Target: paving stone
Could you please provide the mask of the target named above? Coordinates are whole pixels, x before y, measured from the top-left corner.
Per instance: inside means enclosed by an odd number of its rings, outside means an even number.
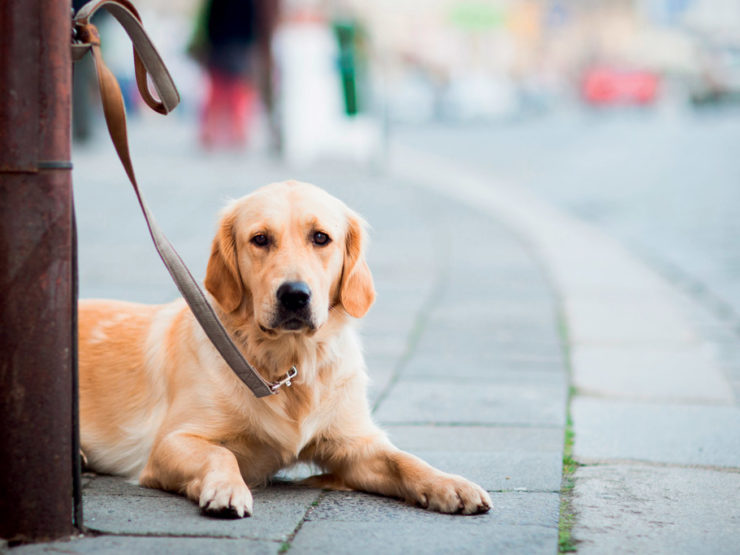
[[[445,290],[444,298],[451,298],[456,297],[458,292],[469,292],[471,298],[483,298],[491,295],[495,298],[505,298],[504,294],[511,294],[513,298],[524,297],[526,292],[531,293],[534,298],[540,298],[547,302],[550,292],[540,270],[532,263],[532,259],[527,257],[518,264],[507,261],[496,260],[500,254],[494,249],[487,249],[483,251],[475,251],[468,254],[456,253],[450,262],[449,289]]]
[[[569,328],[569,337],[573,344],[631,344],[652,345],[656,344],[679,345],[698,341],[698,337],[674,303],[668,300],[650,296],[640,297],[627,295],[610,297],[603,293],[586,296],[566,295],[564,302],[564,308]]]
[[[422,307],[421,302],[417,305],[402,311],[394,310],[392,311],[384,306],[380,306],[374,307],[366,317],[361,322],[359,329],[362,337],[369,337],[388,334],[395,335],[405,338],[414,325],[418,314]]]
[[[408,338],[406,333],[398,333],[394,334],[388,333],[382,334],[363,334],[362,339],[362,344],[364,352],[375,356],[399,358],[403,354],[407,347]]]
[[[571,410],[576,431],[574,449],[574,454],[578,461],[606,461],[618,459],[627,459],[680,464],[740,467],[740,407],[734,406],[673,405],[652,403],[648,404],[577,397],[573,400]]]
[[[506,384],[518,383],[534,386],[541,383],[552,385],[565,385],[567,379],[559,362],[554,364],[550,362],[543,363],[499,358],[484,362],[476,360],[470,360],[470,355],[456,360],[437,359],[432,355],[428,355],[421,358],[415,356],[403,366],[403,376],[409,380],[419,379],[468,380]],[[477,356],[474,352],[471,356]]]
[[[578,518],[572,536],[581,542],[577,544],[578,554],[630,553],[673,554],[737,554],[740,540],[740,474],[695,468],[677,468],[634,465],[580,467],[576,472],[573,505]]]
[[[385,391],[394,375],[398,357],[390,356],[366,356],[366,362],[368,370],[369,383],[368,386],[368,395],[371,405],[375,403],[381,394]]]
[[[536,387],[482,383],[408,381],[402,379],[395,386],[376,412],[378,421],[390,424],[415,423],[522,425],[529,426],[560,427],[564,426],[566,392],[560,387],[541,383]]]
[[[429,272],[428,277],[421,281],[409,277],[407,273],[399,270],[396,264],[389,265],[387,272],[380,271],[376,266],[370,267],[373,273],[376,292],[376,307],[383,303],[387,304],[387,311],[391,313],[403,313],[424,303],[434,287],[436,268],[425,269]]]
[[[291,552],[299,554],[307,553],[326,554],[395,554],[422,553],[457,554],[504,553],[551,554],[557,551],[557,530],[539,526],[505,525],[475,526],[468,523],[450,522],[443,524],[429,522],[423,524],[396,522],[375,523],[351,522],[311,521],[304,524],[292,544]]]
[[[719,314],[715,299],[707,299],[700,295],[698,299],[696,293],[689,289],[682,299],[687,311],[691,316],[692,321],[698,328],[704,341],[703,347],[711,353],[712,360],[719,366],[723,375],[729,382],[733,392],[736,404],[740,404],[740,329],[734,319],[725,312]],[[697,300],[705,301],[702,305],[697,304]],[[694,297],[689,296],[692,292]]]
[[[539,287],[529,283],[515,284],[500,285],[488,287],[485,291],[481,293],[480,284],[473,281],[460,281],[453,278],[449,286],[444,292],[443,296],[439,297],[439,302],[445,305],[455,305],[462,302],[469,302],[473,300],[494,310],[497,305],[503,302],[520,299],[524,301],[537,300],[542,305],[542,309],[552,312],[555,307],[551,291],[543,287]]]
[[[447,515],[412,506],[396,499],[359,492],[345,492],[333,491],[325,494],[320,501],[307,515],[306,521],[362,522],[371,523],[398,522],[422,524],[427,523],[442,525],[449,523],[472,526],[507,525],[538,526],[557,528],[559,516],[559,497],[558,493],[522,492],[491,492],[494,508],[487,513],[478,515]]]
[[[31,555],[41,553],[61,553],[107,555],[119,555],[123,553],[135,553],[141,555],[159,555],[163,553],[175,553],[188,555],[200,555],[204,553],[219,555],[251,553],[259,555],[276,554],[282,545],[278,542],[243,539],[211,538],[110,536],[88,537],[73,540],[23,546],[12,549],[10,553],[22,555]]]
[[[134,480],[130,481],[119,477],[104,475],[97,475],[93,473],[86,473],[87,483],[83,486],[84,496],[91,496],[97,495],[112,496],[145,497],[171,498],[173,494],[157,489],[149,488],[138,485]]]
[[[448,329],[431,328],[425,329],[416,349],[420,352],[438,353],[445,352],[459,353],[461,356],[468,352],[490,352],[500,356],[505,355],[520,354],[553,357],[561,355],[561,344],[549,334],[543,333],[522,334],[512,335],[507,331],[499,329],[477,330],[473,331],[469,330],[465,334],[453,333]]]
[[[442,320],[439,316],[433,316],[425,322],[425,334],[431,335],[433,340],[440,336],[444,337],[458,335],[461,340],[466,340],[475,345],[486,342],[501,343],[543,344],[560,346],[561,342],[556,333],[554,320],[546,319],[539,321],[527,321],[523,319],[503,318],[496,320],[491,318],[478,322],[471,320],[467,322]]]
[[[576,345],[572,350],[573,381],[579,392],[598,396],[625,397],[635,399],[654,399],[659,401],[708,402],[731,403],[733,399],[732,388],[707,351],[696,346],[676,347],[669,349],[656,346],[628,347]]]
[[[422,552],[445,553],[495,553],[506,552],[551,553],[556,551],[559,498],[558,494],[526,493],[514,493],[492,494],[494,509],[487,514],[470,516],[444,515],[412,507],[395,500],[359,493],[331,492],[324,497],[316,508],[312,510],[293,542],[292,549],[299,553],[329,552],[344,553],[371,553],[384,552],[397,553]]]
[[[665,292],[663,281],[652,271],[635,259],[633,255],[623,250],[621,246],[617,246],[611,243],[610,248],[594,247],[593,243],[587,240],[572,242],[558,253],[557,270],[557,277],[560,284],[569,290],[586,294],[606,291],[631,295],[657,295]],[[588,260],[587,264],[582,263],[584,259]]]
[[[505,325],[511,322],[526,322],[534,324],[548,324],[552,333],[557,336],[557,330],[554,326],[557,321],[557,314],[548,310],[548,304],[543,305],[542,301],[537,299],[508,299],[498,299],[492,306],[488,303],[481,304],[478,299],[469,299],[455,303],[442,302],[435,306],[429,317],[430,326],[439,322],[457,325]]]
[[[395,251],[384,250],[376,254],[372,254],[372,249],[368,254],[368,264],[373,275],[377,290],[380,294],[380,299],[394,292],[397,296],[399,291],[404,289],[412,291],[411,299],[415,299],[428,290],[434,282],[437,271],[433,264],[435,260],[432,253],[428,253],[423,250],[420,252],[414,248],[415,253],[409,254],[413,240],[404,233],[402,241]],[[376,237],[377,242],[384,240]],[[413,290],[412,285],[416,285],[417,289]],[[384,249],[384,244],[379,247]]]
[[[562,452],[563,442],[562,431],[551,428],[521,427],[442,426],[390,425],[384,427],[392,441],[402,448],[412,450],[442,450],[461,453],[476,452],[496,453],[503,449],[510,449],[527,452],[541,451],[546,452]]]
[[[490,491],[516,490],[559,491],[561,484],[561,466],[563,433],[560,429],[516,428],[502,428],[423,426],[385,426],[385,430],[394,444],[400,448],[418,456],[443,471],[462,475]]]
[[[92,530],[111,534],[204,536],[274,540],[282,541],[292,533],[310,505],[318,498],[319,490],[287,485],[277,485],[253,490],[254,502],[254,516],[243,519],[219,519],[202,515],[197,505],[181,496],[126,484],[119,479],[123,484],[119,489],[107,482],[98,490],[93,482],[83,493],[85,524]],[[131,487],[131,493],[127,493],[127,487]]]
[[[414,351],[412,359],[408,362],[409,366],[415,365],[432,366],[440,364],[449,367],[458,365],[462,366],[470,364],[475,365],[483,364],[488,366],[515,370],[549,371],[555,373],[560,373],[564,371],[564,362],[563,353],[542,354],[534,353],[513,353],[487,350],[482,352],[476,351],[455,352],[447,351],[437,351],[433,352],[422,350],[417,347]]]

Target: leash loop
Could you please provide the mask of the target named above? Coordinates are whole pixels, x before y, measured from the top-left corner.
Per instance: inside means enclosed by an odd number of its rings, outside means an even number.
[[[138,89],[142,97],[148,106],[159,113],[166,114],[173,110],[179,103],[180,99],[177,89],[165,65],[151,40],[143,28],[140,15],[133,4],[128,0],[94,0],[82,6],[75,15],[73,21],[73,26],[78,32],[83,31],[86,26],[90,24],[90,19],[99,9],[103,8],[116,18],[127,33],[132,42],[135,74]],[[83,39],[81,48],[78,44],[72,43],[73,59],[80,59],[88,48]],[[149,81],[146,77],[151,77],[151,81],[158,96],[158,101],[149,90]]]

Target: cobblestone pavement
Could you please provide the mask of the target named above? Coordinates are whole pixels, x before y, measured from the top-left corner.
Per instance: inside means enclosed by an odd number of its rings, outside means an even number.
[[[276,553],[287,548],[296,553],[410,553],[554,553],[557,549],[562,453],[568,383],[558,331],[556,299],[540,267],[526,247],[495,221],[469,208],[396,179],[372,175],[352,167],[328,163],[309,170],[290,170],[261,156],[198,153],[177,123],[132,126],[133,157],[142,187],[156,217],[195,275],[202,278],[218,211],[227,197],[237,197],[267,182],[294,176],[323,186],[363,214],[373,227],[369,259],[378,290],[378,301],[361,326],[371,377],[375,418],[388,430],[393,442],[443,469],[467,476],[492,493],[495,509],[489,514],[467,517],[433,514],[392,500],[360,493],[329,492],[299,487],[284,479],[255,492],[255,516],[240,520],[219,520],[202,517],[194,504],[180,497],[139,487],[111,477],[86,476],[84,492],[85,522],[91,533],[76,541],[16,548],[13,554],[50,551],[81,552]],[[75,153],[75,184],[80,243],[81,295],[163,303],[177,295],[148,240],[137,206],[108,144],[102,143]]]

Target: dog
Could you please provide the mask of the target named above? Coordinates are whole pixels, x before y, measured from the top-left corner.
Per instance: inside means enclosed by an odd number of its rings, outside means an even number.
[[[91,471],[134,478],[143,486],[177,492],[198,503],[204,513],[229,517],[247,517],[254,511],[250,488],[266,483],[277,471],[300,462],[313,464],[324,472],[306,480],[309,485],[329,489],[366,491],[396,498],[437,512],[471,514],[486,512],[493,506],[486,490],[464,478],[439,471],[414,456],[397,449],[372,421],[366,394],[367,374],[358,337],[351,322],[364,316],[376,298],[373,279],[365,257],[367,240],[364,220],[342,202],[316,186],[293,180],[269,185],[229,204],[222,214],[207,265],[205,287],[220,319],[247,360],[269,381],[276,381],[295,365],[299,372],[291,387],[258,400],[223,361],[182,299],[156,306],[108,300],[82,300],[79,305],[79,362],[81,445]]]

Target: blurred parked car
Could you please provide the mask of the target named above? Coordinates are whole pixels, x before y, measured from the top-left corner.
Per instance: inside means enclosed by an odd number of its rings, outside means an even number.
[[[611,105],[646,105],[651,104],[657,99],[659,83],[659,77],[654,73],[642,70],[626,69],[621,69],[605,66],[597,66],[586,71],[581,84],[581,95],[587,103],[600,106]]]

